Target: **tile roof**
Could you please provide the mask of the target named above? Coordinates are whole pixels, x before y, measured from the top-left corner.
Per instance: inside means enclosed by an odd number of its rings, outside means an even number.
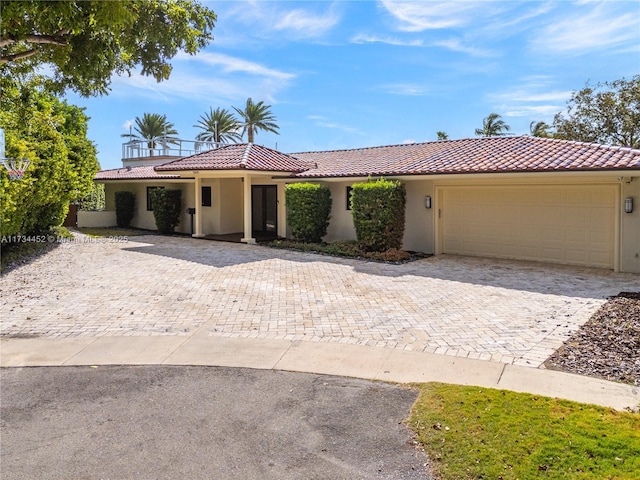
[[[299,160],[289,155],[255,144],[231,144],[170,162],[157,167],[156,171],[213,170],[244,170],[265,171],[298,173],[316,167],[313,162],[309,163]]]
[[[192,170],[247,170],[273,172],[288,172],[304,178],[387,176],[396,175],[423,175],[481,173],[640,170],[640,150],[630,148],[525,136],[477,138],[340,150],[285,154],[256,144],[233,144],[173,161],[159,166],[141,166],[101,171],[96,175],[95,180],[110,180],[180,178],[178,174],[163,175],[164,172]]]
[[[343,150],[291,153],[299,160],[316,163],[318,167],[299,173],[297,177],[347,177],[377,175],[406,175],[519,172],[543,172],[609,170],[640,170],[640,150],[630,148],[525,136],[477,138]]]
[[[153,166],[133,166],[124,168],[105,170],[99,171],[94,178],[96,180],[128,180],[151,179],[176,179],[181,177],[176,174],[163,175],[159,174],[155,171]]]

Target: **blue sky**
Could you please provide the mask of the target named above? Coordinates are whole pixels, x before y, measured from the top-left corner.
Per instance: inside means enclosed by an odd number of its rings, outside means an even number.
[[[72,103],[85,107],[90,119],[89,137],[97,144],[103,169],[121,167],[121,133],[128,133],[127,123],[146,112],[166,114],[183,139],[193,139],[199,130],[193,126],[209,108],[243,107],[248,96],[271,105],[280,127],[280,135],[259,132],[255,142],[285,152],[351,148],[437,140],[436,131],[445,131],[451,139],[474,137],[474,132],[490,112],[500,113],[515,134],[527,134],[532,120],[551,122],[555,113],[563,110],[572,92],[592,83],[627,78],[640,73],[640,2],[636,1],[409,1],[222,1],[204,2],[218,14],[213,43],[195,57],[181,54],[174,58],[172,78],[162,83],[136,74],[130,77],[114,77],[110,95],[85,99],[70,93],[67,98]]]

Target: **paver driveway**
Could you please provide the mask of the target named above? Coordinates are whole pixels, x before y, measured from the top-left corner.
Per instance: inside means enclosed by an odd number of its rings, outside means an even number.
[[[601,270],[545,265],[535,263],[446,256],[433,257],[398,266],[278,250],[262,246],[223,243],[188,238],[150,235],[129,238],[127,242],[100,241],[79,235],[74,243],[64,244],[42,257],[3,276],[0,291],[0,335],[11,337],[43,336],[48,337],[160,335],[190,335],[203,330],[215,336],[289,339],[346,343],[438,353],[537,367],[610,296],[623,291],[640,291],[640,276]]]

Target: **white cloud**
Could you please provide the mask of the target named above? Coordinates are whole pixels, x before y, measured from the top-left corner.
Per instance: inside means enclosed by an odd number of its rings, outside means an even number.
[[[389,13],[399,21],[399,29],[405,31],[419,31],[459,27],[466,25],[475,19],[478,14],[486,11],[488,3],[480,1],[430,1],[426,2],[383,0],[382,5]]]
[[[132,127],[133,123],[133,120],[127,120],[123,123],[122,128],[128,131]]]
[[[434,42],[431,45],[444,48],[457,52],[464,53],[474,56],[481,57],[491,57],[497,55],[489,50],[487,50],[467,45],[465,45],[460,39],[452,38],[451,39]]]
[[[182,53],[176,55],[175,60],[186,60],[194,62],[201,62],[207,65],[218,67],[225,73],[239,72],[283,81],[293,79],[295,75],[269,68],[257,63],[218,53],[202,52],[195,57]]]
[[[284,14],[272,27],[278,31],[289,31],[299,38],[314,37],[318,37],[323,35],[339,23],[340,18],[332,8],[323,14],[319,15],[303,9],[295,9]]]
[[[640,43],[640,17],[637,12],[621,14],[615,10],[617,2],[589,2],[584,4],[583,8],[593,7],[585,13],[568,16],[547,25],[533,41],[532,48],[557,54],[572,53],[580,54],[620,47],[628,49],[632,46],[638,47]]]
[[[423,46],[423,41],[418,39],[414,40],[403,40],[396,37],[380,36],[371,35],[367,34],[357,34],[349,41],[354,44],[375,43],[380,43],[392,45],[397,46],[417,46],[415,47]]]
[[[268,102],[275,103],[275,96],[295,78],[294,74],[272,69],[257,63],[217,53],[201,52],[196,57],[181,53],[174,58],[173,70],[169,79],[159,83],[151,77],[143,76],[136,72],[130,76],[118,76],[113,78],[114,94],[125,96],[140,95],[170,103],[177,98],[193,100],[204,100],[211,102],[242,99],[252,95]]]
[[[389,94],[407,96],[421,96],[425,95],[429,91],[422,85],[411,84],[405,83],[401,83],[397,84],[391,84],[380,87]]]
[[[487,95],[487,99],[494,104],[496,109],[504,113],[505,116],[512,117],[530,117],[534,119],[546,119],[550,120],[555,114],[562,110],[566,102],[572,95],[571,91],[549,89],[553,79],[543,76],[533,76],[526,79],[523,84],[511,90]]]

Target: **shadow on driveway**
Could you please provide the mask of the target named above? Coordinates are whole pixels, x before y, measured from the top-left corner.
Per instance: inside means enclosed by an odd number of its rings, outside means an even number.
[[[179,237],[150,235],[135,238],[145,244],[124,248],[129,251],[194,262],[216,268],[222,268],[277,259],[297,263],[322,263],[347,267],[356,272],[399,279],[407,282],[410,289],[413,276],[545,294],[550,294],[570,297],[604,299],[624,291],[640,291],[640,275],[615,273],[610,270],[522,261],[445,255],[441,255],[399,265],[353,259],[335,257],[319,254],[278,249],[262,245],[249,245]]]

